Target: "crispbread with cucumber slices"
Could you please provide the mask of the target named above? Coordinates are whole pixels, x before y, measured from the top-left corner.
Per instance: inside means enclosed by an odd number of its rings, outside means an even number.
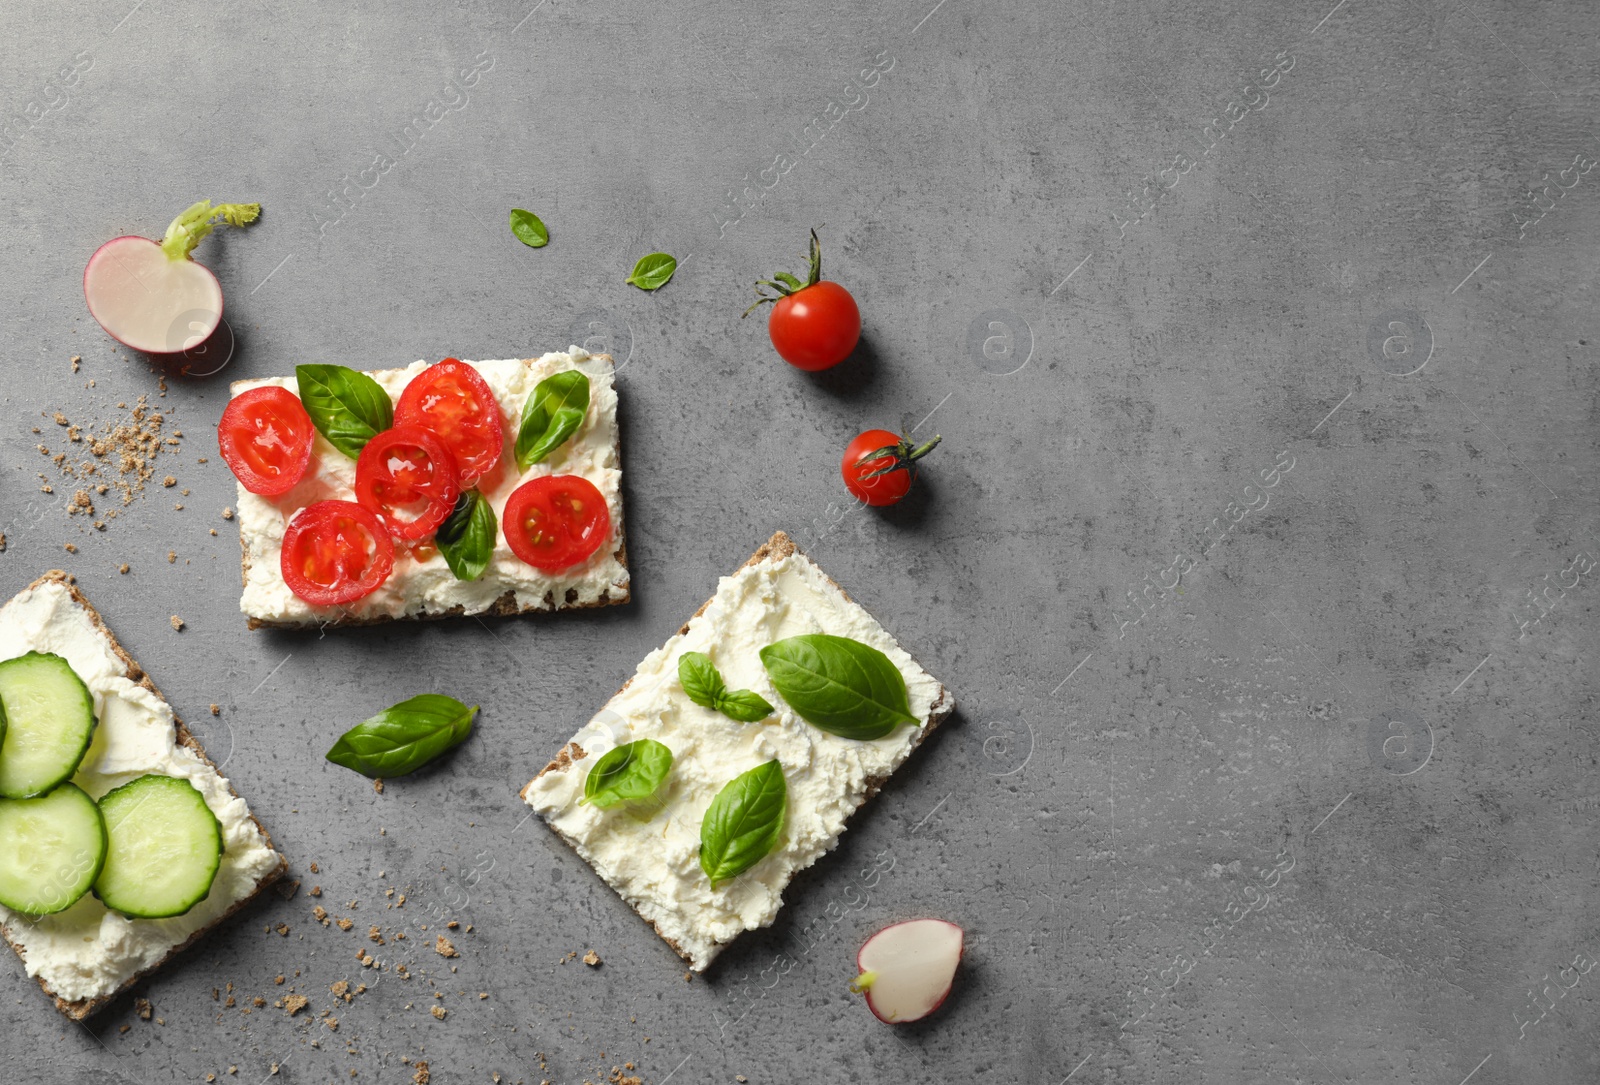
[[[649,655],[612,699],[521,792],[523,798],[695,971],[701,971],[743,931],[772,924],[792,877],[835,848],[850,819],[955,709],[954,697],[781,531],[755,552],[666,644]],[[864,695],[823,707],[794,678],[806,668],[785,667],[785,646],[812,640],[849,641],[836,685]],[[631,762],[616,763],[614,751],[644,740],[664,744],[674,757],[666,771],[640,769],[634,776],[659,775],[645,801],[628,801],[642,789],[611,784]],[[773,789],[755,775],[775,760],[782,766],[784,782],[777,825],[749,827],[753,801],[730,817],[729,792],[750,780],[749,793]],[[710,834],[717,858],[701,851]],[[685,657],[692,657],[689,680],[683,679]],[[792,664],[804,647],[788,649]],[[828,665],[809,672],[827,678]]]
[[[0,864],[0,892],[16,900],[18,878],[38,869],[54,871],[16,910],[0,903],[0,932],[61,1014],[80,1021],[104,1007],[249,903],[288,868],[269,836],[140,666],[129,656],[67,573],[51,570],[0,608],[0,666],[29,662],[20,675],[0,676],[0,693],[11,688],[29,757],[21,774],[0,773],[6,791],[31,797],[0,799],[1,832],[44,833],[63,858],[53,867],[33,854]],[[73,732],[61,744],[64,768],[52,767],[37,705],[75,696],[63,673],[70,668],[92,697],[93,732],[74,769],[69,764],[83,740]],[[83,846],[67,856],[77,833]],[[109,910],[102,895],[126,911]],[[83,711],[73,702],[64,717]],[[0,760],[8,751],[0,734]]]

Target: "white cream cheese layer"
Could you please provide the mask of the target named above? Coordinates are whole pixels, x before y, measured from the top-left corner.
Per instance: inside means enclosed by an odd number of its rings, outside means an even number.
[[[532,362],[515,359],[470,362],[491,388],[499,404],[508,440],[495,484],[479,483],[499,519],[509,496],[520,484],[544,474],[577,474],[594,484],[608,502],[613,533],[588,561],[554,574],[542,572],[516,558],[499,531],[490,565],[478,581],[458,581],[432,545],[414,550],[396,544],[395,566],[387,582],[367,597],[342,607],[313,607],[292,594],[280,572],[283,533],[295,513],[320,499],[354,500],[355,463],[318,434],[314,441],[311,467],[299,485],[280,497],[263,497],[238,487],[240,529],[248,571],[240,607],[247,616],[267,621],[305,623],[346,615],[358,619],[439,613],[459,606],[465,614],[480,613],[511,591],[519,608],[544,606],[547,595],[558,605],[594,604],[604,592],[619,593],[629,582],[628,570],[615,558],[622,541],[621,469],[616,450],[616,395],[611,361],[573,346],[567,353],[549,353]],[[511,450],[524,401],[541,379],[571,368],[582,370],[590,380],[590,406],[580,430],[542,462],[519,476]],[[394,401],[428,363],[420,360],[405,368],[369,373]],[[234,382],[233,395],[268,384],[298,392],[292,376]]]
[[[17,595],[0,610],[0,661],[38,650],[63,656],[90,690],[98,723],[93,741],[73,781],[96,800],[115,787],[151,772],[190,780],[221,823],[225,852],[208,896],[182,916],[159,920],[129,919],[110,911],[90,893],[61,913],[34,919],[0,907],[0,919],[12,940],[22,947],[28,975],[43,978],[58,997],[72,1001],[109,994],[133,975],[153,965],[240,900],[254,893],[257,883],[281,862],[251,818],[245,802],[232,794],[225,779],[194,752],[177,744],[173,713],[163,701],[125,677],[126,668],[89,615],[60,583],[47,583]]]
[[[770,925],[782,905],[782,893],[792,877],[834,847],[872,778],[886,777],[903,762],[920,736],[940,687],[863,608],[845,597],[809,559],[795,554],[748,567],[720,580],[714,601],[689,627],[643,660],[627,687],[572,738],[587,755],[564,771],[550,771],[534,781],[526,792],[528,804],[571,841],[602,878],[689,956],[700,971],[741,931]],[[814,632],[850,637],[884,651],[905,677],[912,714],[920,720],[873,741],[847,740],[822,731],[796,716],[775,691],[761,663],[759,649],[780,639]],[[698,862],[701,821],[714,796],[734,777],[775,757],[783,765],[788,791],[788,812],[782,836],[774,851],[745,873],[713,889]],[[604,810],[579,805],[586,775],[597,759],[616,745],[647,737],[665,744],[675,755],[663,806],[649,822],[637,821],[623,806]],[[742,724],[689,701],[677,679],[678,660],[686,650],[707,653],[732,689],[753,689],[779,708],[766,722]]]

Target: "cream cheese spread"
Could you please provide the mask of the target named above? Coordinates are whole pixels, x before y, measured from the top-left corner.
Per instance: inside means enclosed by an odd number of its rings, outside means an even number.
[[[916,745],[942,689],[865,609],[846,597],[808,558],[796,553],[746,567],[720,580],[714,600],[687,628],[644,659],[629,683],[572,739],[586,754],[565,771],[550,771],[530,783],[526,802],[570,842],[595,871],[701,971],[740,932],[772,924],[782,904],[782,894],[792,877],[835,846],[849,817],[865,798],[868,785],[892,774]],[[848,740],[823,731],[797,717],[776,692],[759,659],[760,648],[785,637],[823,632],[856,639],[885,652],[904,677],[917,726],[906,725],[875,741]],[[706,810],[723,786],[741,773],[775,757],[782,764],[789,794],[782,838],[771,853],[746,872],[713,889],[699,864],[700,826]],[[673,768],[661,795],[665,802],[651,820],[642,823],[621,806],[605,810],[579,805],[587,773],[598,758],[617,745],[648,736],[673,750]],[[678,660],[687,650],[707,653],[731,689],[753,689],[779,708],[767,721],[745,725],[689,701],[677,679]]]
[[[613,599],[626,593],[630,574],[616,556],[622,542],[621,464],[617,453],[616,396],[611,360],[572,346],[566,353],[548,353],[533,361],[513,359],[470,362],[497,398],[508,439],[496,484],[479,484],[499,519],[511,494],[520,484],[544,474],[576,474],[594,484],[608,502],[613,534],[588,561],[551,575],[517,559],[499,531],[489,567],[477,581],[458,580],[432,545],[414,549],[396,546],[394,569],[387,581],[369,596],[340,607],[314,607],[292,594],[280,571],[283,533],[295,513],[320,499],[354,500],[355,461],[334,448],[319,432],[314,439],[311,467],[300,484],[279,497],[263,497],[238,486],[239,518],[247,574],[240,607],[247,616],[265,621],[307,624],[340,615],[360,619],[436,614],[458,608],[465,614],[482,613],[508,592],[514,594],[518,608],[594,604],[606,593]],[[517,475],[510,448],[526,397],[542,379],[571,368],[582,370],[590,380],[590,406],[581,428],[544,461]],[[369,373],[395,402],[409,382],[428,366],[419,360],[407,367]],[[298,393],[294,376],[234,382],[233,395],[270,384]]]
[[[225,852],[208,896],[183,915],[164,920],[130,919],[110,911],[90,893],[61,913],[37,918],[14,913],[0,905],[0,920],[12,941],[21,947],[28,975],[42,979],[62,1000],[75,1001],[107,995],[132,976],[153,965],[257,889],[258,883],[280,863],[242,799],[233,795],[226,780],[196,753],[177,744],[173,712],[160,698],[126,678],[126,667],[105,635],[62,584],[49,582],[23,592],[0,608],[0,661],[38,650],[63,656],[92,693],[97,726],[89,750],[72,781],[94,798],[149,772],[191,781],[221,824]]]

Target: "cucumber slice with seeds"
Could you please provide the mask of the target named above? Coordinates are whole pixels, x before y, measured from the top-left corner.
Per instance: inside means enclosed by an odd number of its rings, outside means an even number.
[[[223,843],[220,823],[207,805],[202,794],[186,779],[150,774],[113,789],[100,799],[99,806],[104,818],[109,842],[105,863],[94,885],[94,893],[107,907],[132,918],[165,918],[183,914],[207,896],[220,865]]]
[[[95,725],[91,693],[62,656],[31,652],[0,663],[0,712],[6,721],[0,746],[0,797],[16,799],[44,795],[74,775],[90,744]]]
[[[39,798],[0,799],[0,905],[30,916],[48,915],[69,908],[87,892],[101,872],[107,852],[107,833],[99,808],[89,796],[74,784],[66,783]]]

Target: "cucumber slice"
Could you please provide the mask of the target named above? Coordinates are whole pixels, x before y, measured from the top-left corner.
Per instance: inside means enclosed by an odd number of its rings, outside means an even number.
[[[99,800],[109,840],[105,864],[94,884],[94,894],[109,908],[132,918],[165,918],[183,914],[208,895],[219,867],[223,848],[221,826],[200,793],[188,780],[149,773],[110,791]]]
[[[75,784],[66,783],[39,798],[0,799],[0,904],[14,911],[39,917],[67,909],[87,892],[101,872],[107,854],[107,833],[98,805]]]
[[[43,795],[74,775],[88,748],[95,726],[92,698],[87,687],[60,655],[31,652],[0,663],[0,712],[5,718],[4,738],[0,743],[0,798],[24,798]]]

